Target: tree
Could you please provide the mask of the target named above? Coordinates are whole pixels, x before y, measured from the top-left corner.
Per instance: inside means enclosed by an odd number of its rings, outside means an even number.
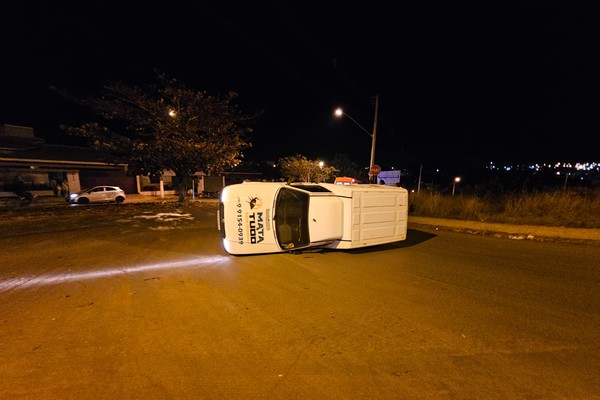
[[[287,178],[289,182],[297,181],[308,182],[324,182],[330,179],[333,173],[337,172],[337,168],[330,166],[325,166],[322,162],[309,160],[304,156],[300,155],[279,158],[279,164],[282,170],[283,176]]]
[[[199,170],[209,174],[233,167],[243,159],[242,149],[252,146],[244,137],[253,131],[246,125],[250,119],[243,116],[233,103],[238,94],[231,92],[225,96],[212,96],[203,91],[190,90],[177,80],[158,73],[158,83],[144,89],[119,83],[105,85],[100,96],[81,100],[102,122],[90,122],[77,127],[61,125],[67,134],[85,138],[97,149],[103,151],[108,160],[117,163],[126,163],[131,173],[140,174],[162,175],[164,170],[172,170],[180,179],[180,192],[184,193],[191,176]]]

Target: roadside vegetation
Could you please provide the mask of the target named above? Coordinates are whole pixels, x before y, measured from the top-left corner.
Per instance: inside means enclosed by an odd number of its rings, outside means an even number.
[[[69,135],[79,138],[100,152],[106,160],[118,164],[127,164],[130,173],[160,177],[166,171],[173,171],[178,178],[182,201],[195,173],[201,171],[209,175],[233,168],[241,162],[243,157],[242,150],[252,146],[247,137],[252,131],[249,125],[257,117],[243,115],[235,103],[238,93],[230,92],[226,95],[213,96],[204,91],[191,90],[179,81],[157,71],[157,83],[144,88],[127,85],[121,82],[106,84],[100,94],[82,98],[78,98],[68,93],[62,93],[69,99],[88,108],[94,116],[92,121],[76,126],[62,124],[61,128]]]
[[[308,158],[302,155],[296,155],[279,159],[279,165],[281,169],[283,177],[289,182],[326,182],[332,179],[333,174],[339,171],[337,168],[329,166],[325,166],[323,162],[308,159]]]
[[[212,96],[203,91],[191,90],[180,82],[157,71],[157,83],[146,88],[133,87],[120,83],[106,84],[101,94],[82,99],[63,92],[66,97],[87,108],[95,115],[95,121],[76,126],[60,125],[66,133],[84,140],[101,152],[111,162],[127,164],[131,173],[159,176],[168,170],[175,172],[179,186],[179,202],[183,202],[193,176],[200,170],[209,175],[234,169],[242,163],[244,149],[252,147],[248,137],[252,132],[250,126],[259,116],[242,115],[235,103],[237,94],[232,92],[225,96]],[[565,174],[564,191],[535,190],[556,178],[548,172],[502,172],[486,170],[485,176],[462,176],[469,182],[484,182],[470,187],[462,183],[460,192],[449,194],[448,187],[439,186],[439,182],[452,182],[449,176],[441,176],[436,168],[435,173],[423,176],[429,187],[419,193],[411,192],[409,196],[410,215],[417,216],[518,224],[583,228],[600,228],[600,189],[566,190],[570,173]],[[351,176],[366,182],[365,172],[344,155],[336,155],[330,164],[297,154],[279,159],[280,177],[290,182],[331,182],[334,176]],[[402,182],[404,187],[414,187],[416,177],[407,172]],[[577,175],[573,175],[571,182],[579,182]]]
[[[561,191],[541,193],[509,194],[480,197],[471,195],[451,195],[428,191],[409,194],[409,205],[410,215],[424,217],[444,218],[525,225],[551,226],[581,228],[600,228],[600,190],[582,190],[580,191]]]

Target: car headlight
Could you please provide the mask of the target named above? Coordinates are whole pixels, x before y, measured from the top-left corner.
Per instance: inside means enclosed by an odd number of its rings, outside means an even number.
[[[69,198],[70,197],[72,199],[76,198],[78,195],[79,194],[70,194]]]

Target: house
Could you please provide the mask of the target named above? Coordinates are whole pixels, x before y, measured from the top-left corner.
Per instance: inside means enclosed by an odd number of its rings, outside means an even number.
[[[44,139],[34,136],[34,128],[5,124],[0,126],[0,197],[14,196],[13,190],[17,177],[26,182],[26,190],[37,196],[58,196],[57,189],[63,182],[67,183],[69,191],[73,192],[99,185],[118,185],[128,194],[135,193],[162,196],[176,193],[178,179],[172,171],[165,171],[161,177],[153,177],[128,174],[128,164],[116,164],[105,161],[100,153],[94,149],[86,147],[47,144]],[[234,182],[250,177],[260,179],[261,173],[223,173],[216,176],[207,176],[201,172],[197,172],[194,181],[194,193],[208,193],[213,195],[221,190],[227,181]]]
[[[55,195],[54,187],[67,181],[70,192],[78,191],[84,187],[107,184],[120,186],[127,192],[136,193],[136,177],[127,175],[127,164],[115,164],[104,161],[99,153],[93,149],[82,147],[47,144],[44,139],[35,136],[33,128],[29,127],[0,124],[0,196],[12,196],[14,183],[18,177],[26,182],[26,190],[37,196]]]

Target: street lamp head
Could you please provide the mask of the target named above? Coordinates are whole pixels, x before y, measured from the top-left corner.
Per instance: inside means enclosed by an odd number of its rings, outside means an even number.
[[[374,137],[372,136],[374,135],[361,125],[353,118],[348,114],[344,112],[342,108],[339,107],[334,111],[334,115],[339,118],[345,116],[349,119],[355,124],[362,130],[368,134],[369,136]]]
[[[455,182],[457,182],[457,183],[461,181],[461,178],[459,177],[455,177]]]
[[[334,112],[335,116],[340,117],[344,115],[347,117],[360,128],[371,137],[371,149],[370,168],[373,168],[374,164],[375,146],[376,132],[377,126],[378,104],[378,95],[375,98],[375,111],[374,116],[373,129],[371,133],[361,125],[349,115],[343,112],[342,108],[338,107]],[[371,181],[371,175],[370,178]]]

